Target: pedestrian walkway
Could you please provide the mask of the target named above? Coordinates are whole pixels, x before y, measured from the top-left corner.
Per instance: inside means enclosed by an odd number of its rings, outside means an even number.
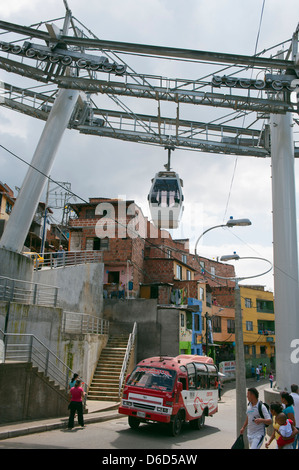
[[[40,420],[26,421],[12,423],[0,425],[0,440],[30,434],[54,430],[54,429],[67,428],[68,416],[61,418],[53,418]],[[119,402],[95,401],[91,401],[87,400],[86,405],[88,413],[84,414],[84,421],[86,425],[93,423],[101,422],[113,419],[124,417],[118,413]]]

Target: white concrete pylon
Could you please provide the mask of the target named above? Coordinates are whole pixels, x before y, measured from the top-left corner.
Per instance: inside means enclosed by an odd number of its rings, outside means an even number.
[[[50,174],[58,147],[64,132],[68,125],[79,95],[79,91],[74,90],[60,89],[48,118],[33,157],[30,168],[29,167],[15,204],[1,239],[0,247],[16,252],[22,252],[25,241],[43,191],[47,178]]]
[[[298,273],[297,227],[294,159],[294,144],[292,130],[292,118],[291,113],[284,115],[271,115],[271,149],[272,173],[273,232],[274,282],[275,312],[276,371],[276,381],[278,390],[289,389],[292,383],[298,383],[299,363],[293,360],[292,353],[292,345],[297,338],[299,346],[299,296]]]

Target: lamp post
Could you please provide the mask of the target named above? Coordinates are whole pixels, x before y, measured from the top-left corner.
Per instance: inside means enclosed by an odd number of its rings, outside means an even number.
[[[244,257],[240,258],[235,252],[233,255],[226,255],[221,257],[219,260],[225,262],[233,260],[247,259],[265,261],[271,265],[269,269],[264,272],[250,276],[231,278],[228,279],[235,280],[235,337],[236,377],[236,425],[237,437],[245,421],[247,408],[246,395],[246,373],[244,347],[243,334],[242,320],[241,299],[239,282],[243,280],[263,276],[272,270],[272,263],[264,258],[254,257]],[[246,446],[247,448],[247,441]]]
[[[251,276],[241,277],[224,277],[213,274],[213,276],[219,279],[230,280],[235,282],[235,318],[236,368],[236,429],[237,437],[245,420],[247,408],[246,395],[246,374],[244,348],[243,337],[242,320],[241,301],[239,283],[240,281],[265,275],[272,269],[272,264],[267,260],[263,258],[253,257],[244,257],[240,258],[235,252],[233,255],[228,255],[220,257],[220,261],[226,262],[231,260],[250,259],[261,260],[271,264],[271,268],[262,273]],[[195,255],[198,262],[197,247],[199,240],[208,232],[214,229],[222,227],[246,226],[251,225],[251,221],[248,219],[236,219],[230,218],[226,224],[218,225],[205,230],[198,239],[195,246]],[[245,439],[245,447],[248,447],[248,443]],[[208,274],[212,275],[206,268]]]

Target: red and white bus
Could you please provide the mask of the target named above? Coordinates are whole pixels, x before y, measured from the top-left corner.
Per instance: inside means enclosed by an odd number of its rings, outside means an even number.
[[[156,422],[167,423],[173,436],[179,435],[184,422],[188,422],[198,430],[204,425],[206,416],[211,416],[218,411],[218,371],[211,358],[205,356],[191,355],[180,355],[176,357],[152,357],[139,362],[133,371],[126,379],[119,413],[127,415],[130,427],[136,429],[140,423],[149,422]]]

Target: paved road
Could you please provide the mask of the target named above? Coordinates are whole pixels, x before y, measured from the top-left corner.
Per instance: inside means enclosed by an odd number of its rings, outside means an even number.
[[[85,428],[75,428],[71,431],[64,429],[8,439],[0,442],[0,449],[86,449],[125,450],[156,449],[176,451],[195,449],[230,449],[236,437],[235,424],[235,390],[228,385],[219,404],[219,412],[212,417],[206,419],[206,425],[202,430],[194,431],[186,424],[180,436],[174,438],[169,436],[163,425],[155,424],[143,424],[136,430],[132,430],[128,425],[126,417],[100,423],[90,424]],[[268,384],[260,383],[258,387],[261,392]],[[250,382],[250,386],[257,385]],[[260,396],[263,400],[263,392]]]

